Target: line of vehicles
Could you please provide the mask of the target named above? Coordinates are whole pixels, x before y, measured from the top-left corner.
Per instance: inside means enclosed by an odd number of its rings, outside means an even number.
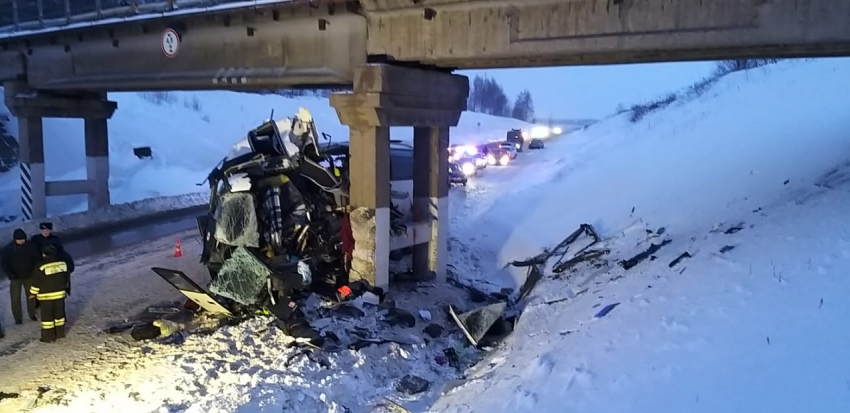
[[[505,166],[517,158],[518,154],[526,147],[532,150],[545,148],[542,139],[531,138],[526,146],[527,133],[518,129],[508,131],[505,141],[474,145],[453,145],[449,147],[449,180],[450,184],[466,185],[469,177],[477,174],[479,170],[484,169],[489,166]]]

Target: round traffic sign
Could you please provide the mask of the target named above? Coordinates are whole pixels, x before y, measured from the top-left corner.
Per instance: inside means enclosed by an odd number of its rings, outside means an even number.
[[[163,52],[166,57],[172,58],[176,56],[179,50],[180,44],[180,39],[178,34],[174,29],[168,28],[163,32],[161,42],[161,48]]]

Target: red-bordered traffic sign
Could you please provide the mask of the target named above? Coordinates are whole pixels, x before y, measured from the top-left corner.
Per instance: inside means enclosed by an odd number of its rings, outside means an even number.
[[[173,58],[178,54],[180,46],[180,40],[179,36],[175,30],[168,27],[162,34],[161,43],[161,48],[164,55],[169,58]]]

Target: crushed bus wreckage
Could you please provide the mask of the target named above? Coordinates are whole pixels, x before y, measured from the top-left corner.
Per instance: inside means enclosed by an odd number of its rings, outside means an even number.
[[[306,321],[302,304],[312,293],[338,303],[365,295],[377,304],[383,302],[384,292],[362,279],[349,284],[354,242],[351,223],[352,211],[347,207],[349,152],[347,142],[333,144],[329,135],[321,135],[327,142],[320,145],[318,132],[310,112],[302,107],[295,116],[276,120],[270,119],[248,133],[210,173],[206,181],[210,187],[209,212],[197,219],[202,245],[201,262],[208,270],[212,281],[204,289],[182,272],[163,268],[151,269],[187,297],[186,307],[198,313],[178,317],[179,310],[165,318],[156,314],[157,324],[149,320],[112,327],[113,331],[132,328],[136,339],[155,338],[173,330],[172,321],[185,325],[214,326],[259,315],[274,315],[287,334],[320,347],[324,337]],[[403,160],[394,164],[397,170],[409,165],[409,184],[412,188],[412,147],[393,142],[392,155]],[[406,229],[403,222],[405,214],[394,203],[391,216],[391,231],[402,235]],[[410,190],[392,192],[393,200],[410,200]]]

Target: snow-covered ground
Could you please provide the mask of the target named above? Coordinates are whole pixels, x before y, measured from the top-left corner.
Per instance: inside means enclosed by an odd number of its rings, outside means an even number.
[[[121,204],[149,198],[179,196],[205,190],[204,186],[197,186],[226,154],[232,145],[274,113],[275,118],[293,116],[301,106],[308,108],[313,115],[319,131],[330,134],[335,142],[348,140],[348,128],[340,123],[335,111],[324,98],[304,97],[295,99],[278,96],[219,91],[215,92],[112,93],[109,98],[118,102],[118,109],[109,121],[110,159],[110,191],[112,204]],[[49,180],[85,179],[84,129],[82,119],[44,119],[46,172]],[[510,128],[524,128],[530,125],[517,120],[465,112],[458,126],[451,130],[453,143],[502,139]],[[0,216],[20,215],[20,184],[16,171],[0,174]],[[48,197],[49,214],[58,215],[85,210],[86,200],[84,195]],[[393,128],[392,139],[412,140],[412,128]],[[152,148],[153,159],[140,159],[133,155],[133,148],[145,146]],[[17,122],[13,117],[7,129],[17,137]],[[0,105],[0,113],[9,112]]]
[[[482,289],[518,288],[524,272],[503,269],[507,261],[526,258],[558,243],[583,222],[596,227],[610,252],[596,267],[582,264],[562,276],[547,275],[532,293],[515,332],[494,350],[479,355],[464,346],[463,336],[441,313],[448,302],[471,308],[457,288],[424,286],[393,290],[399,306],[414,313],[425,308],[450,334],[426,345],[386,344],[328,354],[301,354],[276,329],[262,330],[263,319],[221,329],[208,336],[189,336],[183,344],[136,344],[98,332],[105,322],[179,296],[146,268],[152,266],[179,268],[203,283],[203,272],[192,257],[198,250],[189,233],[181,235],[188,258],[170,258],[173,239],[163,239],[81,262],[70,302],[71,336],[60,349],[35,342],[38,325],[10,326],[8,309],[2,320],[9,336],[0,342],[0,392],[20,392],[21,398],[0,401],[0,411],[14,411],[37,399],[34,411],[253,412],[281,411],[352,412],[394,411],[377,405],[391,398],[414,412],[758,412],[850,412],[850,353],[843,350],[850,337],[846,316],[850,311],[850,239],[845,212],[850,204],[850,120],[843,111],[850,103],[850,59],[784,62],[767,68],[726,76],[704,96],[662,110],[633,125],[622,115],[549,143],[545,150],[525,152],[509,167],[486,169],[465,188],[453,188],[450,194],[452,275]],[[410,372],[432,381],[429,390],[415,397],[394,390],[399,378]],[[484,360],[463,373],[448,367],[442,349],[454,347],[465,364],[482,355]],[[672,241],[629,271],[616,264],[666,239]],[[693,256],[670,268],[671,261],[687,250]],[[418,334],[426,322],[417,319],[417,326],[399,333]],[[618,303],[606,316],[594,317],[603,307]]]

